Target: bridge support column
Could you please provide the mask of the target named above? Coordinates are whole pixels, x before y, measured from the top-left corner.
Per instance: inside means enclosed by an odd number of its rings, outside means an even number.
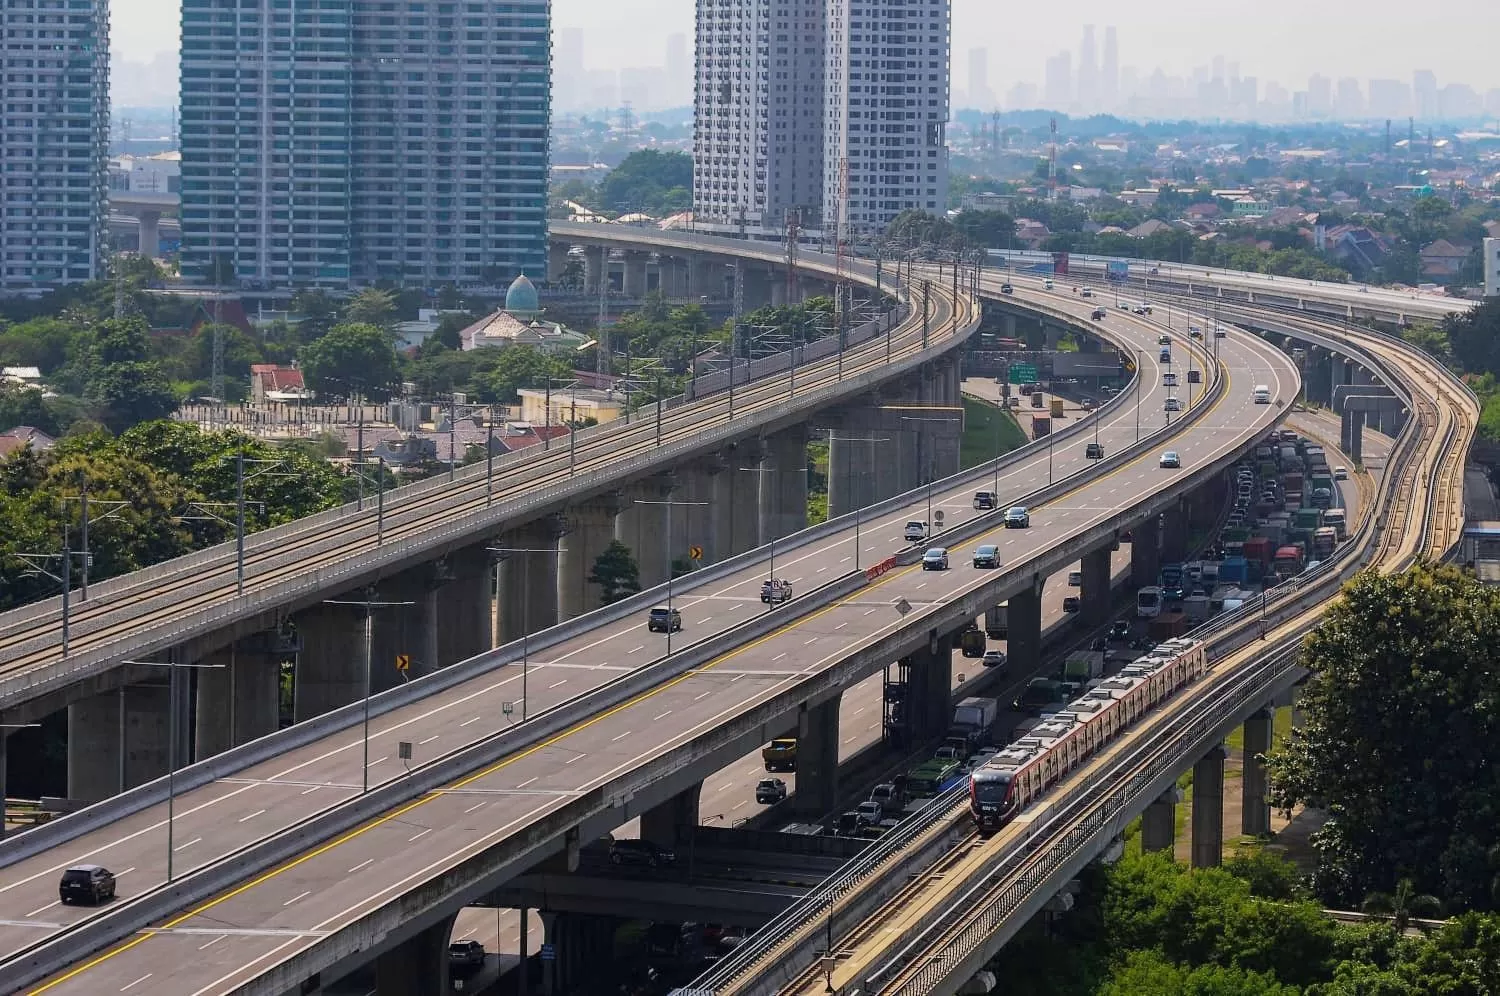
[[[365,685],[363,629],[364,611],[352,605],[332,605],[324,603],[299,612],[294,619],[300,642],[294,681],[294,722],[303,722],[361,698]],[[349,600],[360,597],[355,593]]]
[[[1109,619],[1112,603],[1110,586],[1112,546],[1106,545],[1084,555],[1081,562],[1080,617],[1084,626],[1091,628],[1101,626]]]
[[[95,802],[164,775],[168,769],[171,738],[171,694],[167,682],[126,685],[115,692],[92,696],[68,707],[68,794],[70,799]],[[183,692],[179,694],[179,740],[191,735],[186,708],[186,670],[177,676]],[[178,752],[179,765],[186,762],[187,751]]]
[[[667,548],[667,520],[673,509],[668,504],[659,504],[671,500],[678,482],[669,475],[660,475],[637,483],[632,489],[632,497],[643,501],[629,501],[615,520],[615,538],[630,548],[638,567],[642,590],[665,583],[668,575],[669,552]]]
[[[1341,449],[1353,460],[1357,463],[1362,462],[1362,439],[1365,417],[1365,412],[1346,408],[1341,417]]]
[[[1045,583],[1044,579],[1037,578],[1030,589],[1011,596],[1008,602],[1007,616],[1008,634],[1007,638],[1008,668],[1027,675],[1040,667],[1041,630],[1041,598]]]
[[[447,582],[429,592],[430,607],[429,620],[436,633],[436,650],[435,667],[447,667],[493,648],[494,587],[493,562],[485,545],[481,544],[457,551],[448,558]],[[415,670],[407,676],[413,678],[419,676]]]
[[[559,532],[555,520],[550,518],[527,523],[500,536],[497,548],[519,551],[546,551],[502,554],[499,564],[499,643],[505,643],[556,625],[558,621],[557,549]]]
[[[821,816],[834,808],[838,799],[838,765],[840,697],[836,696],[820,704],[811,706],[805,704],[798,712],[796,790],[791,799],[792,810],[798,815]]]
[[[552,960],[543,961],[543,991],[546,996],[558,996],[578,990],[591,980],[601,980],[607,976],[608,968],[613,962],[613,940],[619,924],[615,918],[595,915],[541,912],[545,942],[555,955]]]
[[[1191,809],[1191,863],[1193,867],[1215,867],[1221,864],[1223,847],[1223,790],[1225,751],[1222,745],[1217,745],[1195,764],[1193,771],[1193,795]]]
[[[1180,798],[1179,790],[1174,786],[1147,807],[1143,814],[1142,825],[1142,851],[1148,853],[1172,850],[1175,840],[1175,820],[1176,806]]]
[[[1132,527],[1131,560],[1131,584],[1136,587],[1155,585],[1160,572],[1160,528],[1159,519],[1154,516]]]
[[[1271,810],[1268,800],[1268,783],[1265,763],[1260,757],[1271,750],[1273,714],[1270,710],[1260,710],[1244,722],[1243,745],[1242,810],[1242,834],[1260,836],[1269,835]]]
[[[762,543],[759,498],[760,492],[759,479],[768,475],[760,473],[763,466],[764,448],[759,438],[736,443],[732,470],[725,472],[723,487],[728,489],[730,502],[729,521],[729,546],[731,555],[754,549]]]
[[[725,295],[725,270],[724,265],[711,257],[699,255],[691,258],[688,264],[688,294],[694,297],[707,297],[713,299],[722,299]]]
[[[710,565],[723,558],[718,545],[716,495],[717,481],[723,474],[723,465],[717,458],[709,458],[679,469],[676,475],[679,483],[677,497],[683,504],[671,506],[673,550],[669,553],[669,563],[679,561],[688,562],[691,546],[701,547],[704,556],[689,569]]]
[[[479,632],[488,618],[487,554],[481,554],[476,565],[474,556],[462,552],[429,565],[422,565],[383,580],[375,588],[374,602],[405,603],[373,608],[370,671],[372,694],[430,673],[457,660],[444,656],[466,649],[475,654],[483,639]],[[398,659],[405,657],[408,663],[405,671],[398,669]],[[445,621],[453,632],[445,635]]]
[[[766,459],[763,464],[764,471],[760,476],[760,534],[765,541],[786,537],[806,527],[807,523],[808,462],[806,427],[798,425],[769,436],[766,440]]]
[[[154,258],[159,255],[160,249],[159,227],[161,215],[160,211],[143,210],[139,215],[138,230],[138,252],[144,258]]]
[[[570,619],[603,605],[599,586],[587,580],[598,557],[614,538],[615,519],[623,502],[620,496],[616,494],[601,497],[569,509],[567,516],[567,531],[563,538],[557,579],[560,619]]]
[[[1180,562],[1187,556],[1189,537],[1189,518],[1186,503],[1179,501],[1173,506],[1169,507],[1160,517],[1161,559],[1168,563]]]
[[[445,918],[376,957],[376,991],[382,996],[420,996],[450,992],[448,949],[456,914]]]
[[[570,247],[568,244],[560,242],[549,242],[548,253],[548,262],[546,278],[550,282],[555,283],[561,278],[568,264]]]
[[[589,293],[598,295],[602,283],[607,286],[608,280],[608,252],[603,246],[587,246],[585,250],[586,280],[586,287]]]
[[[938,737],[948,729],[951,713],[952,659],[953,642],[950,636],[938,640],[935,646],[917,651],[906,658],[906,688],[902,706],[906,726],[913,744]]]
[[[700,800],[702,784],[700,781],[641,814],[640,825],[640,838],[667,848],[676,848],[681,840],[685,839],[700,822]]]
[[[626,250],[624,264],[624,283],[623,288],[625,297],[634,300],[644,297],[647,292],[647,268],[648,254],[641,252]]]
[[[219,666],[192,670],[197,681],[195,760],[202,760],[241,744],[276,731],[279,725],[279,669],[277,657],[252,646],[231,643],[200,662]]]

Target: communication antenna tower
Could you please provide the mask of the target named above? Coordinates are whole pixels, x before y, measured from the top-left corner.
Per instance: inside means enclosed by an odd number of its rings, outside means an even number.
[[[1057,197],[1057,123],[1055,117],[1051,117],[1050,122],[1049,163],[1048,174],[1049,200],[1055,201]]]
[[[799,302],[797,265],[800,231],[800,211],[794,208],[787,211],[785,237],[786,285],[786,305],[791,306]]]
[[[850,243],[850,226],[848,212],[849,165],[847,156],[840,158],[837,211],[836,254],[836,282],[841,286],[847,283],[849,278],[851,248]]]

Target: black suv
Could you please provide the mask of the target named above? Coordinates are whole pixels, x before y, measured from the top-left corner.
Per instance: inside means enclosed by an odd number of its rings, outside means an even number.
[[[661,866],[672,866],[675,862],[675,853],[646,840],[636,839],[618,839],[610,845],[609,858],[612,863],[618,865],[634,865],[655,868]]]
[[[485,963],[486,953],[482,944],[474,939],[457,941],[450,943],[449,950],[450,970],[457,973],[468,973],[483,967]]]
[[[62,903],[83,902],[94,904],[114,899],[116,894],[115,877],[110,871],[98,865],[86,864],[68,868],[63,874],[59,887],[59,895]]]
[[[681,631],[683,627],[682,619],[679,610],[662,607],[657,607],[650,610],[648,618],[648,632],[658,632]]]

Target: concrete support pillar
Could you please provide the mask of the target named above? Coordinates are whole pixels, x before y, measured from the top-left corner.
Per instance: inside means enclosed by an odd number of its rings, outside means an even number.
[[[906,690],[903,702],[905,723],[914,744],[939,737],[947,731],[951,721],[952,653],[953,645],[951,636],[936,640],[935,646],[915,652],[906,659]]]
[[[1048,351],[1055,351],[1058,347],[1063,334],[1065,330],[1062,327],[1044,323],[1043,326],[1043,332],[1045,347]]]
[[[544,943],[553,950],[554,958],[543,962],[543,996],[557,996],[594,987],[590,985],[609,981],[613,963],[613,941],[619,922],[613,917],[564,913],[558,914],[540,913],[544,929]]]
[[[557,550],[559,534],[558,523],[551,517],[525,524],[500,536],[496,546],[501,549],[538,552],[517,552],[502,554],[499,564],[499,643],[504,643],[558,624]]]
[[[608,252],[603,246],[587,246],[585,250],[586,280],[586,288],[590,294],[598,295],[601,283],[607,284],[608,276]]]
[[[265,652],[265,648],[232,644],[195,663],[218,665],[214,667],[193,669],[197,682],[195,760],[202,760],[241,744],[275,732],[279,726],[279,662],[276,656]]]
[[[769,270],[757,266],[737,265],[737,274],[744,284],[742,300],[746,313],[771,303],[771,289],[774,282]]]
[[[839,696],[814,706],[803,706],[798,715],[796,792],[791,799],[792,810],[799,815],[820,816],[832,810],[838,803]]]
[[[427,996],[451,991],[448,949],[456,915],[447,917],[376,957],[376,992],[383,996]]]
[[[1002,336],[1009,339],[1015,339],[1017,336],[1017,318],[1015,314],[1011,313],[1007,313],[1002,316]]]
[[[432,616],[437,632],[437,667],[444,667],[469,659],[493,648],[494,586],[493,559],[484,544],[457,551],[448,558],[448,582],[432,593],[437,602]]]
[[[643,591],[667,581],[669,560],[667,519],[672,510],[670,506],[662,503],[672,500],[677,483],[671,476],[663,475],[640,481],[632,487],[627,503],[615,520],[615,538],[630,548],[638,567]]]
[[[138,253],[145,258],[155,258],[159,253],[160,247],[159,226],[161,215],[160,211],[143,210],[139,216],[138,239]]]
[[[1131,584],[1135,587],[1142,587],[1156,584],[1160,571],[1160,532],[1159,519],[1154,516],[1132,527],[1131,562]]]
[[[8,761],[7,742],[9,730],[0,727],[0,841],[6,836],[6,829],[4,815],[4,805],[8,791]]]
[[[1161,546],[1161,557],[1163,562],[1171,563],[1183,561],[1187,555],[1189,538],[1189,520],[1184,501],[1179,501],[1176,505],[1168,507],[1160,516]]]
[[[760,546],[764,540],[760,532],[761,522],[759,503],[760,488],[759,480],[766,475],[760,473],[763,466],[764,448],[759,438],[736,443],[731,460],[731,469],[726,470],[721,488],[728,488],[730,501],[729,520],[730,554],[737,554]]]
[[[1045,583],[1044,579],[1036,578],[1031,589],[1011,596],[1008,602],[1007,619],[1008,630],[1007,643],[1009,662],[1007,667],[1016,673],[1029,674],[1039,669],[1041,644],[1041,598]]]
[[[648,258],[648,254],[642,252],[626,251],[624,262],[624,296],[631,299],[638,299],[645,296],[647,289],[646,271]]]
[[[1273,714],[1270,710],[1260,710],[1245,721],[1243,735],[1242,822],[1242,834],[1260,836],[1269,835],[1271,810],[1268,800],[1269,791],[1266,767],[1261,757],[1271,750]]]
[[[598,557],[614,538],[615,520],[623,502],[618,494],[603,496],[569,509],[566,515],[566,529],[558,559],[558,598],[560,620],[570,619],[603,605],[599,587],[588,579]]]
[[[702,783],[699,782],[641,814],[640,823],[640,838],[667,848],[676,848],[700,822],[700,800]]]
[[[1110,587],[1112,546],[1107,545],[1083,555],[1081,563],[1080,616],[1083,625],[1091,628],[1103,625],[1109,618],[1112,601]]]
[[[567,266],[571,247],[567,243],[557,242],[549,242],[548,251],[548,260],[546,278],[549,282],[555,282],[561,277]]]
[[[799,425],[771,435],[766,440],[766,458],[763,464],[764,472],[760,475],[760,530],[763,541],[783,538],[801,530],[807,526],[807,488],[808,468],[806,427]]]
[[[787,303],[787,288],[784,279],[779,279],[773,274],[769,279],[769,288],[770,302],[773,307],[784,307]]]
[[[364,614],[362,609],[349,605],[332,605],[324,603],[304,610],[293,617],[300,643],[294,681],[294,722],[303,722],[361,698],[364,690]]]
[[[1179,790],[1174,786],[1147,807],[1143,814],[1142,827],[1142,850],[1147,853],[1172,850],[1175,842],[1175,818],[1176,806],[1180,798]]]
[[[1362,462],[1362,440],[1365,418],[1365,412],[1346,408],[1342,415],[1341,424],[1341,448],[1357,463]]]
[[[1193,867],[1215,867],[1221,864],[1223,847],[1223,790],[1225,751],[1220,744],[1211,749],[1193,768],[1193,795],[1191,809],[1191,863]]]
[[[128,685],[115,692],[89,697],[68,707],[68,794],[71,799],[95,802],[166,774],[169,762],[171,737],[171,695],[167,681],[159,683]],[[178,739],[192,734],[184,706],[186,694],[179,694]],[[179,684],[186,689],[188,680],[179,672]],[[178,755],[180,765],[188,756],[183,750]]]
[[[468,626],[477,631],[488,607],[488,587],[475,584],[473,591],[460,591],[452,558],[413,568],[382,580],[375,587],[373,601],[391,604],[373,608],[370,672],[372,694],[380,692],[412,679],[435,671],[453,661],[444,659],[441,635],[444,601],[458,602],[454,615],[468,620]],[[478,637],[471,633],[463,642],[472,645]],[[401,670],[397,664],[404,657],[407,670]],[[359,643],[347,649],[359,651]]]
[[[877,500],[877,470],[883,457],[881,449],[885,444],[876,441],[876,434],[858,428],[837,430],[833,433],[829,448],[828,494],[829,517],[836,517],[870,505]],[[861,420],[854,418],[845,421],[857,425]]]
[[[725,295],[725,266],[720,262],[708,256],[697,256],[690,260],[688,266],[688,294],[694,298],[708,297],[712,299],[722,299]]]

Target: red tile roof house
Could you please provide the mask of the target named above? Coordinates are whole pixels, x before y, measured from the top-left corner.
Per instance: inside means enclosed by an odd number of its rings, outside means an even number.
[[[54,438],[36,428],[29,426],[17,426],[0,434],[0,460],[29,446],[38,452],[47,450],[55,443]]]

